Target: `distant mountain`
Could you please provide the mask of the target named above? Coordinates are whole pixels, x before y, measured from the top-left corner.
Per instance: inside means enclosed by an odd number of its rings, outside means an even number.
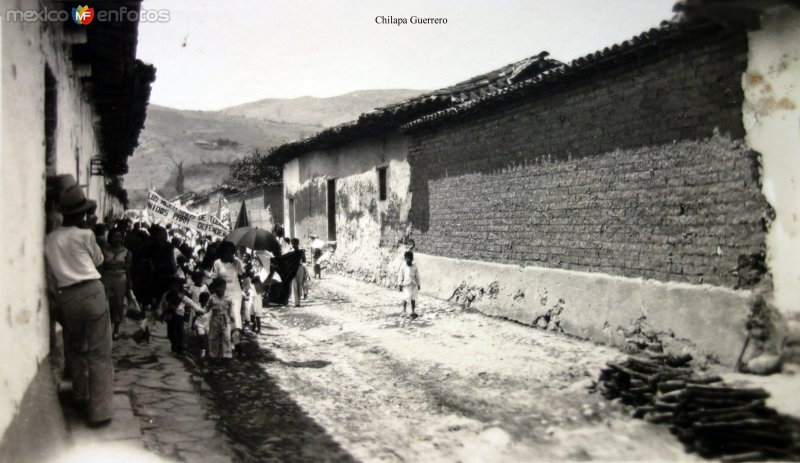
[[[129,191],[133,208],[143,205],[136,200],[145,196],[141,193],[150,185],[166,196],[174,196],[178,166],[182,163],[185,179],[185,191],[199,191],[206,190],[221,182],[226,177],[230,163],[247,155],[257,148],[264,149],[313,134],[319,128],[309,125],[272,123],[241,117],[234,117],[216,112],[184,111],[150,104],[144,129],[139,138],[139,144],[129,162],[129,173],[125,178],[125,187]]]
[[[268,122],[273,122],[294,124],[313,125],[322,128],[329,127],[357,119],[359,115],[376,108],[399,102],[423,93],[421,90],[395,89],[397,90],[366,90],[353,92],[338,96],[326,98],[304,97],[289,99],[267,99],[228,108],[221,110],[223,114],[243,116]]]
[[[129,192],[132,207],[144,207],[147,192],[148,184],[167,197],[176,196],[175,185],[179,164],[183,167],[185,191],[201,192],[221,183],[227,175],[229,163],[251,154],[256,148],[266,151],[271,147],[312,135],[324,128],[357,119],[359,115],[372,109],[401,101],[424,92],[419,90],[365,90],[328,98],[305,97],[290,99],[266,99],[216,111],[188,111],[153,105],[149,105],[145,127],[139,137],[139,145],[129,160],[129,173],[125,177],[125,187]]]

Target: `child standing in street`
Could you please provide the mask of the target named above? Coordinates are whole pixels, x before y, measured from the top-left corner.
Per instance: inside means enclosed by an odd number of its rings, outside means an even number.
[[[250,273],[246,273],[241,279],[242,296],[241,317],[243,321],[243,327],[249,327],[250,331],[255,331],[255,321],[253,318],[253,287]]]
[[[259,275],[254,275],[252,279],[253,284],[252,287],[252,305],[253,327],[254,332],[261,335],[261,320],[264,308],[263,309],[264,303],[263,298],[266,297],[264,285],[261,283],[261,279]]]
[[[209,324],[208,339],[208,354],[210,358],[215,358],[228,359],[232,358],[232,350],[231,330],[234,316],[233,311],[233,303],[226,294],[226,281],[221,278],[216,278],[211,285],[211,289],[213,293],[208,302],[208,308],[211,313]]]
[[[193,328],[197,338],[197,343],[200,347],[200,359],[205,358],[206,356],[208,345],[208,332],[211,314],[208,308],[208,303],[211,296],[210,292],[205,292],[199,295],[199,303],[202,309],[207,312],[198,316],[195,321]]]
[[[313,253],[313,262],[314,278],[321,279],[321,265],[319,261],[322,256],[322,250],[318,248],[314,248]]]
[[[300,254],[300,260],[297,272],[294,278],[291,282],[292,297],[294,298],[296,308],[300,306],[300,298],[307,299],[307,285],[308,275],[305,266],[306,261],[305,250],[300,248],[300,240],[297,238],[291,238],[291,244],[294,252]]]
[[[418,316],[415,310],[415,304],[418,292],[420,288],[420,281],[419,272],[416,266],[413,262],[413,254],[410,250],[404,253],[405,264],[400,266],[398,274],[398,290],[403,293],[403,314],[406,313],[407,304],[410,300],[411,310],[411,318],[415,320]]]
[[[193,302],[202,308],[204,306],[200,302],[200,295],[204,293],[209,293],[209,290],[205,284],[203,284],[203,273],[200,271],[195,271],[192,275],[192,285],[189,286],[189,295]],[[192,308],[189,319],[189,323],[190,329],[194,329],[199,313]]]
[[[172,351],[180,356],[183,352],[184,332],[185,318],[187,314],[187,306],[192,310],[202,314],[202,309],[186,296],[186,292],[181,279],[175,282],[173,287],[165,293],[161,300],[159,308],[160,312],[164,314],[167,323],[168,337],[171,343]]]

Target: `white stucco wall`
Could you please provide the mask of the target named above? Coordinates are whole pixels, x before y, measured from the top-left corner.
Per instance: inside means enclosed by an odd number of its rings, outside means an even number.
[[[284,165],[284,224],[288,234],[290,227],[290,199],[312,188],[323,193],[319,198],[317,212],[313,218],[302,220],[296,209],[295,236],[306,241],[312,233],[325,240],[327,231],[326,203],[327,179],[336,178],[337,207],[336,216],[337,233],[336,264],[338,268],[363,280],[385,284],[390,281],[398,260],[398,235],[402,235],[407,226],[410,203],[409,183],[410,179],[410,168],[407,160],[408,144],[406,137],[398,134],[390,134],[385,137],[361,140],[336,149],[309,152]],[[381,202],[378,197],[378,168],[387,167],[387,199]],[[382,243],[382,221],[390,221],[394,233],[384,234]]]
[[[767,12],[764,16],[761,30],[749,33],[749,55],[747,72],[743,79],[745,98],[743,117],[748,146],[761,154],[763,191],[775,211],[775,218],[770,227],[767,237],[767,261],[774,285],[773,303],[782,312],[800,316],[800,10],[782,6]]]
[[[639,330],[647,330],[656,336],[666,351],[676,353],[684,351],[693,353],[699,360],[708,357],[732,367],[744,344],[746,333],[745,324],[749,310],[750,291],[739,291],[708,285],[664,282],[594,273],[528,266],[517,266],[435,256],[417,253],[415,259],[421,275],[421,293],[438,298],[462,301],[467,289],[475,298],[469,306],[488,315],[505,318],[525,324],[547,329],[556,329],[570,335],[620,347],[624,346],[630,334]],[[538,324],[544,316],[548,320],[542,325]]]
[[[93,112],[85,100],[79,79],[73,76],[72,66],[66,57],[60,27],[52,25],[46,28],[39,22],[0,22],[0,35],[2,42],[2,72],[0,76],[0,119],[2,123],[0,142],[0,195],[3,199],[0,221],[0,236],[4,237],[0,250],[0,260],[3,264],[3,275],[0,279],[0,398],[0,436],[4,433],[17,411],[19,404],[40,364],[49,352],[49,318],[45,290],[43,245],[45,226],[44,208],[45,184],[44,101],[44,65],[48,64],[58,82],[58,117],[56,133],[56,173],[80,173],[80,184],[88,184],[88,194],[100,202],[98,215],[107,207],[102,177],[88,177],[90,157],[99,153],[93,127]],[[36,9],[40,7],[37,1],[16,2],[15,8]],[[80,153],[80,165],[75,160],[76,148]]]

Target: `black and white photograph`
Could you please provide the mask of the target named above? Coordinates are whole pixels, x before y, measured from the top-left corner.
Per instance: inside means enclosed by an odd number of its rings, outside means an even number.
[[[330,463],[661,462],[725,462],[800,461],[800,1],[788,0],[3,0],[0,15],[0,421],[0,463]]]

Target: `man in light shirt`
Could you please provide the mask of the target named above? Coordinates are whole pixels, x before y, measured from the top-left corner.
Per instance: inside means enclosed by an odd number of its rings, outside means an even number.
[[[73,397],[79,407],[85,408],[86,416],[90,426],[101,426],[109,423],[113,415],[113,371],[111,351],[112,342],[110,316],[106,294],[97,269],[103,262],[103,254],[96,241],[92,230],[80,228],[88,211],[96,207],[96,202],[86,198],[79,185],[69,186],[62,194],[58,210],[64,217],[62,225],[47,236],[45,244],[45,255],[48,267],[58,288],[56,301],[64,331],[66,358],[70,365],[73,384]]]

